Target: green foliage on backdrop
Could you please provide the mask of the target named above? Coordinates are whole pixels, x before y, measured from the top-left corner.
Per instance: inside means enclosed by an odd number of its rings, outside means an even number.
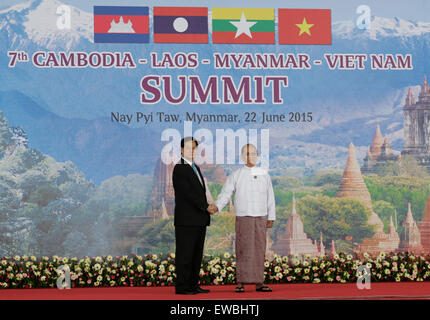
[[[113,243],[117,238],[114,220],[124,215],[143,215],[146,207],[147,194],[152,182],[148,176],[132,175],[125,177],[114,177],[103,182],[99,188],[86,178],[72,162],[59,162],[35,149],[29,148],[21,141],[26,140],[25,136],[15,136],[6,119],[0,110],[0,256],[27,255],[61,255],[72,256],[112,254]]]

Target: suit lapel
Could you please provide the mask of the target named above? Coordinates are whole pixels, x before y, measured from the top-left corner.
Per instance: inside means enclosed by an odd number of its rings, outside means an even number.
[[[204,179],[199,167],[196,164],[195,166],[198,172],[202,182],[201,184],[199,180],[199,182],[201,186],[202,186],[205,191],[206,191],[206,188]]]
[[[206,191],[206,188],[204,180],[202,175],[200,171],[200,169],[196,164],[195,166],[203,183],[203,184],[201,183],[199,179],[196,175],[193,169],[189,164],[185,162],[183,158],[181,156],[181,164],[185,164],[189,167],[189,171],[191,171],[191,173],[195,180],[198,185],[203,188],[204,191]]]

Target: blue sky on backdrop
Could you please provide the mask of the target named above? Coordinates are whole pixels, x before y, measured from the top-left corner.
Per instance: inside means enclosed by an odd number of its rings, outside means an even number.
[[[430,1],[428,0],[359,0],[264,0],[264,7],[283,8],[327,8],[332,9],[332,13],[333,21],[354,20],[357,18],[356,8],[360,5],[368,5],[372,11],[372,15],[389,18],[396,17],[409,20],[430,22]],[[92,12],[93,5],[115,5],[180,6],[197,6],[218,7],[222,6],[229,7],[262,7],[262,0],[218,0],[214,1],[204,0],[165,0],[161,1],[139,0],[95,0],[91,1],[87,0],[59,0],[64,3],[75,6],[87,12]],[[2,9],[18,3],[27,2],[20,0],[1,0],[0,9]]]

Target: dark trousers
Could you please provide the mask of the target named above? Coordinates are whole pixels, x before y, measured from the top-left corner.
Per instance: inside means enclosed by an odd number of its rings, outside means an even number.
[[[204,244],[206,232],[206,226],[175,226],[176,248],[175,258],[176,264],[176,273],[177,277],[176,282],[176,290],[193,290],[197,288],[199,279],[199,275],[202,261]]]

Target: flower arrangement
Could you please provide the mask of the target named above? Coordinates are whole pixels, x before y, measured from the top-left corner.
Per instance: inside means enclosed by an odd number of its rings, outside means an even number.
[[[155,255],[112,256],[76,258],[60,257],[56,256],[39,258],[26,256],[5,257],[0,259],[0,288],[51,288],[56,287],[57,280],[62,272],[57,270],[62,266],[68,266],[70,273],[70,279],[71,287],[144,286],[171,286],[175,284],[175,254],[161,255]],[[430,256],[418,255],[407,253],[394,253],[386,254],[382,252],[379,256],[373,257],[365,253],[362,257],[354,257],[349,254],[340,253],[333,256],[326,255],[318,257],[292,255],[287,257],[275,255],[273,259],[265,261],[265,282],[270,284],[279,283],[340,283],[355,282],[363,273],[357,272],[362,265],[367,267],[370,271],[371,281],[426,281],[430,279]],[[204,255],[200,276],[201,285],[223,285],[235,283],[236,262],[233,255],[226,253],[218,256]]]

